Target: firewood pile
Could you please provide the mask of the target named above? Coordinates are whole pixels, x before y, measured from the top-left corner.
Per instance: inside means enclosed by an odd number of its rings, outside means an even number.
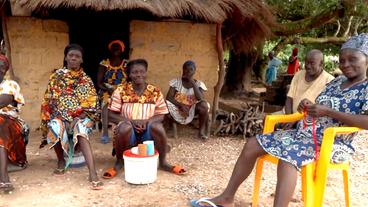
[[[262,132],[263,128],[263,121],[265,116],[264,109],[264,102],[261,106],[257,105],[255,106],[251,106],[247,104],[243,106],[244,109],[237,113],[230,112],[224,111],[219,111],[217,116],[217,120],[219,120],[219,124],[214,131],[214,136],[218,135],[222,136],[229,135],[239,135],[239,134],[243,135],[243,138],[250,137]]]

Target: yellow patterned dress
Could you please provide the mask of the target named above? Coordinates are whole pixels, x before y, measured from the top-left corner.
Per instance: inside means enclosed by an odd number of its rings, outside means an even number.
[[[100,65],[105,67],[106,71],[104,75],[104,83],[106,87],[111,87],[115,90],[119,84],[126,82],[126,81],[128,77],[126,71],[126,69],[128,61],[124,59],[119,66],[112,66],[109,59],[107,59],[100,62]],[[106,91],[101,90],[99,93],[100,94],[101,104],[103,106],[109,103],[110,99],[110,94]]]
[[[99,108],[97,95],[91,79],[82,69],[76,71],[64,68],[55,71],[51,76],[45,93],[43,102],[41,106],[41,127],[44,137],[47,137],[47,141],[52,147],[60,141],[65,152],[70,155],[73,154],[73,150],[78,141],[76,136],[84,136],[88,141],[88,136],[92,130],[93,122],[98,116],[97,112]],[[87,118],[83,119],[79,119],[78,116],[83,112],[87,114]]]

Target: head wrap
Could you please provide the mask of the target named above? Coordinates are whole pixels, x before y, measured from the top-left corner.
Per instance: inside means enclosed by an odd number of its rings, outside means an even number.
[[[0,61],[3,61],[6,65],[7,68],[9,68],[9,63],[8,58],[4,55],[0,54]]]
[[[295,56],[299,55],[298,54],[298,48],[294,48],[292,51],[292,55]]]
[[[190,66],[191,66],[195,69],[196,69],[196,65],[194,61],[190,60],[188,60],[183,64],[183,68]]]
[[[355,49],[361,52],[367,56],[368,56],[368,34],[364,33],[357,35],[352,37],[348,40],[342,45],[341,50],[349,48],[350,49]]]
[[[108,46],[108,48],[111,52],[112,46],[112,45],[116,44],[120,45],[121,49],[121,52],[124,52],[125,48],[125,47],[124,43],[120,40],[114,40],[110,42]]]

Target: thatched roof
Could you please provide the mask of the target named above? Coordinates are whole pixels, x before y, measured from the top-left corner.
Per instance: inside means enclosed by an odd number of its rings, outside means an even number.
[[[31,9],[32,11],[40,9],[73,8],[86,8],[93,9],[97,11],[110,10],[130,10],[139,9],[148,11],[154,15],[160,17],[179,18],[190,15],[207,22],[216,23],[222,22],[235,23],[232,27],[235,27],[236,32],[247,32],[247,34],[240,34],[245,42],[245,47],[249,47],[255,43],[269,36],[271,33],[270,27],[273,23],[273,16],[267,6],[260,0],[15,0],[20,4]],[[233,35],[239,38],[239,34]]]

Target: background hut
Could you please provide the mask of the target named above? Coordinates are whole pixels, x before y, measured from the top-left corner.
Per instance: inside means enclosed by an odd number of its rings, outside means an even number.
[[[223,57],[223,44],[237,50],[248,50],[271,34],[269,27],[273,22],[272,16],[266,5],[261,1],[241,0],[96,0],[10,0],[2,2],[2,10],[3,36],[6,41],[7,55],[11,58],[13,75],[19,82],[26,97],[27,103],[23,110],[23,117],[34,127],[38,125],[40,104],[49,76],[53,69],[60,68],[62,64],[63,50],[67,43],[78,43],[82,45],[86,52],[84,60],[84,69],[95,80],[99,61],[107,55],[107,43],[114,39],[122,39],[126,44],[126,50],[125,57],[131,59],[140,57],[148,59],[149,64],[149,82],[156,84],[166,93],[169,80],[180,75],[182,62],[191,58],[198,64],[197,78],[203,80],[210,89],[207,98],[212,99],[219,96],[212,90],[217,83],[217,91],[221,88],[224,74]]]

